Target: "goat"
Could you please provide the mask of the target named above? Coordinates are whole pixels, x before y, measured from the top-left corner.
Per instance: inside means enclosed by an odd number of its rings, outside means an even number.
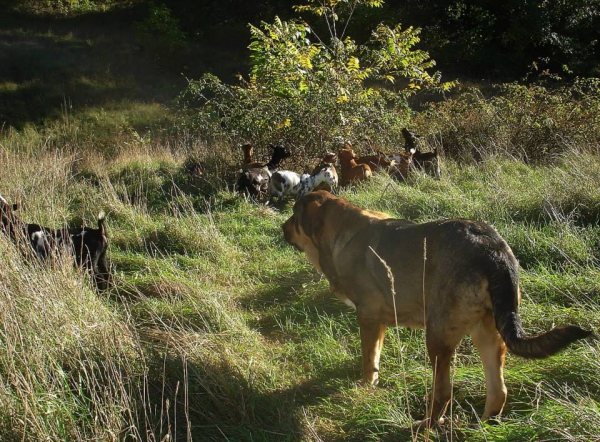
[[[268,146],[273,150],[272,156],[269,162],[265,164],[255,162],[245,163],[240,170],[238,176],[235,188],[240,193],[245,193],[252,197],[260,198],[268,193],[268,184],[272,173],[279,169],[281,162],[286,158],[291,157],[291,151],[283,146],[277,146],[272,145]],[[250,159],[252,149],[248,149]],[[246,151],[244,151],[244,155],[246,160]]]
[[[257,162],[253,161],[252,156],[253,147],[251,144],[247,144],[242,146],[244,157],[242,170],[248,170],[250,169],[267,167],[272,172],[278,169],[283,160],[291,156],[291,150],[280,145],[269,145],[269,147],[273,152],[270,161],[266,163]]]
[[[355,159],[357,164],[367,164],[370,168],[373,173],[383,170],[389,172],[395,164],[394,160],[390,160],[383,155],[378,152],[377,154],[373,155],[369,155],[361,156]]]
[[[23,237],[27,239],[37,258],[41,261],[45,261],[61,248],[71,253],[77,266],[85,268],[91,272],[98,290],[102,291],[107,288],[110,278],[110,272],[106,255],[108,244],[105,228],[105,215],[102,211],[98,216],[98,228],[94,229],[89,227],[65,228],[55,230],[35,224],[25,223],[16,216],[14,212],[19,208],[18,204],[10,205],[0,194],[0,216],[2,229],[14,242]]]
[[[407,153],[401,152],[403,153],[389,154],[376,149],[373,143],[367,139],[367,141],[375,154],[373,155],[362,156],[356,159],[357,164],[368,164],[371,169],[374,173],[380,170],[384,170],[391,176],[404,181],[407,177],[412,161],[412,150],[408,150]]]
[[[385,168],[385,170],[389,175],[402,181],[403,181],[407,178],[413,159],[413,155],[409,153],[404,153],[404,152],[393,154],[386,153],[382,151],[376,150],[376,155],[372,155],[358,158],[356,163],[364,163],[369,165],[373,171],[378,170],[377,168]]]
[[[302,179],[308,177],[308,174],[303,174],[302,176],[295,172],[287,170],[273,172],[268,185],[268,191],[270,199],[281,201],[286,196],[297,196],[296,187]]]
[[[252,164],[253,162],[254,164],[253,153],[253,147],[252,143],[246,143],[241,146],[242,151],[243,155],[242,165],[242,169],[247,168],[247,166]]]
[[[357,182],[372,177],[372,171],[368,164],[359,164],[355,161],[357,157],[348,143],[346,143],[343,149],[339,151],[339,155],[341,170],[341,180],[340,184],[343,186],[348,184]]]
[[[405,151],[408,153],[415,154],[417,150],[417,143],[420,137],[420,135],[414,133],[405,128],[401,130],[403,136],[405,140]]]
[[[268,193],[268,185],[271,177],[271,173],[267,167],[263,167],[259,168],[258,167],[245,170],[241,169],[239,172],[235,187],[236,191],[240,193],[244,193],[251,197],[260,198]]]
[[[319,164],[313,169],[311,175],[317,175],[320,171],[329,167],[331,176],[330,180],[324,180],[317,184],[313,191],[318,190],[326,190],[333,193],[336,189],[339,181],[337,171],[335,167],[335,162],[337,158],[337,154],[331,152],[327,152],[321,160]]]
[[[296,194],[296,198],[300,198],[305,195],[313,191],[327,187],[332,190],[336,190],[338,183],[338,179],[337,172],[332,164],[329,164],[324,167],[320,168],[317,172],[309,175],[303,175],[301,178],[299,183],[295,186],[294,190]]]
[[[337,173],[333,164],[328,164],[323,167],[317,168],[315,173],[300,175],[291,171],[277,171],[272,176],[269,185],[269,194],[272,200],[276,198],[280,201],[286,196],[292,196],[297,199],[318,188],[325,185],[331,189],[336,189],[338,181]]]
[[[413,166],[416,170],[420,170],[438,180],[440,179],[441,175],[439,154],[437,148],[434,148],[432,152],[422,152],[417,144],[420,136],[409,131],[405,127],[401,130],[405,140],[405,152],[412,152],[413,158]]]

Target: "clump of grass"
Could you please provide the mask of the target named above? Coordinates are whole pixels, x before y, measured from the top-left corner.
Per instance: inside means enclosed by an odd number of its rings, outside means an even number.
[[[124,422],[132,422],[138,405],[131,395],[132,381],[143,373],[143,365],[133,332],[126,320],[111,309],[96,295],[82,275],[75,276],[69,256],[50,266],[33,265],[11,244],[2,236],[0,240],[1,261],[0,302],[3,307],[0,313],[0,337],[3,349],[0,355],[0,372],[2,376],[0,391],[4,408],[0,434],[3,439],[11,440],[17,437],[30,440],[52,439],[73,440],[105,439],[122,432]]]

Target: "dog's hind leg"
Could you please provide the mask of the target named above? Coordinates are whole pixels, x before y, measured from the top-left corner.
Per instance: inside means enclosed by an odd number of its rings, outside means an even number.
[[[451,399],[452,387],[450,376],[450,367],[455,349],[462,337],[451,333],[447,330],[441,330],[433,331],[428,328],[426,331],[426,342],[428,353],[434,374],[434,383],[432,387],[430,406],[427,418],[427,424],[429,428],[443,422],[442,418]]]
[[[385,337],[386,325],[380,321],[361,318],[358,319],[360,330],[361,348],[363,367],[363,381],[371,385],[377,385],[378,381],[379,363],[381,351]]]
[[[498,415],[502,412],[507,396],[507,390],[504,383],[503,372],[503,368],[506,351],[506,346],[496,329],[493,317],[488,314],[471,332],[473,342],[479,352],[481,357],[485,375],[487,391],[485,409],[481,420],[486,420],[492,416]]]
[[[106,290],[110,281],[110,271],[106,255],[106,249],[97,257],[97,264],[93,268],[93,275],[96,285],[100,291]]]

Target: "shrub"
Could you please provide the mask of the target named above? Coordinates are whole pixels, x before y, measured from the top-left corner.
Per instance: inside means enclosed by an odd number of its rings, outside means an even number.
[[[227,139],[234,143],[251,139],[257,146],[276,141],[294,145],[299,152],[321,153],[341,138],[355,140],[367,138],[381,146],[396,144],[401,137],[400,132],[411,115],[406,98],[420,90],[438,90],[451,88],[451,83],[442,84],[440,73],[430,74],[426,71],[435,65],[426,52],[412,48],[419,42],[419,29],[391,27],[379,24],[366,45],[359,45],[343,33],[343,23],[338,23],[344,14],[343,2],[313,2],[309,5],[296,8],[301,12],[308,11],[323,17],[329,25],[329,42],[315,34],[311,26],[299,20],[286,22],[276,18],[273,24],[262,23],[261,28],[250,25],[251,41],[250,45],[252,68],[248,78],[240,78],[239,84],[231,86],[223,83],[215,76],[206,75],[197,81],[191,81],[178,99],[182,109],[193,112],[196,126],[208,139]],[[377,6],[382,2],[356,1],[353,5]],[[350,9],[345,16],[349,20],[352,14]],[[394,83],[395,89],[386,87]]]
[[[173,17],[170,9],[163,4],[156,4],[152,1],[149,5],[147,17],[135,26],[138,36],[144,45],[152,46],[165,51],[172,51],[182,49],[186,44],[186,34],[180,29],[179,20]]]
[[[430,105],[429,109],[418,117],[416,124],[423,128],[423,133],[434,134],[442,139],[445,153],[451,157],[480,159],[486,156],[503,154],[529,162],[550,161],[577,148],[589,152],[597,150],[600,139],[600,81],[596,79],[579,79],[570,85],[553,88],[539,84],[526,86],[514,83],[494,86],[494,96],[488,97],[482,93],[480,89],[472,88],[447,101]]]

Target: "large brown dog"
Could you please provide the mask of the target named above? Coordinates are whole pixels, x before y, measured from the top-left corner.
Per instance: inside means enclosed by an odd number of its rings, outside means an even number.
[[[386,328],[395,325],[426,329],[426,347],[434,370],[434,385],[427,425],[439,423],[451,397],[450,366],[455,348],[465,335],[470,334],[483,362],[487,388],[487,395],[483,419],[500,414],[507,397],[503,377],[503,367],[507,346],[514,354],[527,358],[545,358],[559,351],[574,341],[589,336],[591,332],[575,326],[559,327],[536,337],[526,337],[517,312],[520,298],[517,261],[508,245],[493,228],[486,224],[472,220],[452,219],[420,224],[388,218],[382,213],[362,209],[325,191],[317,191],[296,201],[292,216],[282,225],[286,241],[304,252],[317,269],[326,276],[334,293],[341,301],[356,308],[360,330],[364,381],[374,385],[378,382],[379,359]]]

